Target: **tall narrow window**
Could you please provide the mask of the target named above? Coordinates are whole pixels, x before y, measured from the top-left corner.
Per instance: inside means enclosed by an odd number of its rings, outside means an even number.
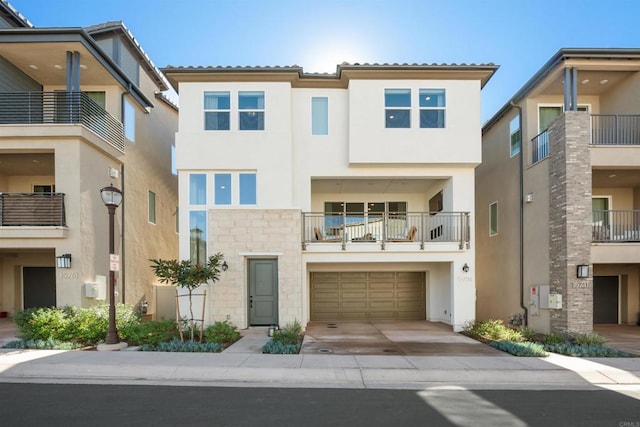
[[[231,174],[227,173],[215,173],[214,176],[214,193],[214,203],[217,205],[231,205],[232,194],[231,189]]]
[[[328,135],[328,97],[312,97],[312,135]]]
[[[490,236],[498,235],[498,203],[497,201],[490,204],[489,211],[489,232]]]
[[[190,249],[190,258],[192,262],[203,263],[207,258],[207,247],[206,243],[207,239],[206,216],[206,211],[191,211],[189,214]]]
[[[239,130],[264,130],[264,111],[265,107],[264,96],[264,92],[260,91],[239,91],[238,96],[239,122]]]
[[[189,205],[206,205],[206,174],[189,174]]]
[[[176,156],[176,152],[175,145],[172,145],[171,148],[171,171],[173,175],[177,175]]]
[[[419,94],[420,122],[420,128],[445,128],[445,122],[446,95],[444,89],[420,89]]]
[[[230,93],[222,91],[205,91],[204,97],[205,130],[230,130]]]
[[[135,108],[129,100],[125,98],[123,105],[123,120],[125,137],[132,142],[135,142],[135,121],[136,117],[135,112]]]
[[[510,156],[512,157],[521,152],[521,140],[520,119],[519,115],[515,116],[510,122]]]
[[[156,195],[153,191],[148,191],[148,221],[153,224],[156,224]]]
[[[176,206],[175,213],[175,232],[178,233],[179,233],[179,206]]]
[[[411,102],[411,89],[385,89],[385,128],[410,128]]]
[[[256,173],[239,173],[239,205],[256,205]]]

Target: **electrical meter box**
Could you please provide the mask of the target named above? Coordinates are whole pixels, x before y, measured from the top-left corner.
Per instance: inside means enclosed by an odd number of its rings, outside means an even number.
[[[548,297],[548,304],[550,309],[562,309],[562,295],[560,294],[549,294]]]

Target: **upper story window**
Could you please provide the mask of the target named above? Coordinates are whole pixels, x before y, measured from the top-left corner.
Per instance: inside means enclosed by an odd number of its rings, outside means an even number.
[[[411,120],[410,121],[411,111],[411,89],[385,89],[385,128],[410,128]]]
[[[205,130],[230,130],[230,93],[222,91],[208,91],[204,93]]]
[[[510,136],[510,156],[512,157],[521,152],[521,138],[520,119],[520,115],[515,116],[510,122],[509,126]]]
[[[328,135],[328,97],[312,97],[312,103],[311,107],[312,111],[312,135]]]
[[[256,173],[239,173],[239,205],[255,205],[257,196],[256,195]]]
[[[239,91],[238,96],[239,124],[239,130],[264,130],[264,111],[265,107],[264,96],[264,91]]]
[[[124,99],[123,108],[123,121],[125,137],[131,142],[135,142],[135,119],[136,117],[135,112],[135,108],[131,102],[128,99]]]
[[[446,95],[444,89],[419,89],[419,96],[420,120],[420,128],[445,128],[445,123]]]
[[[497,201],[490,204],[489,209],[489,236],[493,236],[498,234],[498,203]]]
[[[189,205],[206,205],[206,179],[207,175],[203,173],[201,174],[189,174]]]

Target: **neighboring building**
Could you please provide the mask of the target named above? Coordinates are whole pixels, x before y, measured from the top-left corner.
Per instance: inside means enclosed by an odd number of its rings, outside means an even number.
[[[162,70],[179,93],[181,108],[176,143],[180,201],[180,257],[201,260],[216,252],[223,252],[229,268],[208,291],[206,322],[229,319],[240,327],[310,321],[423,319],[448,323],[456,330],[475,318],[474,170],[481,160],[480,91],[498,67],[493,65],[339,65],[336,74],[304,74],[301,67],[169,67]]]
[[[590,332],[594,324],[603,323],[636,324],[640,310],[640,172],[640,49],[562,49],[543,66],[483,128],[482,163],[476,170],[476,202],[478,319],[497,318],[514,321],[527,320],[530,327],[545,332]],[[590,271],[578,272],[579,266]]]
[[[121,22],[110,23],[88,28],[35,28],[5,2],[0,1],[0,310],[11,313],[28,307],[60,305],[87,306],[106,295],[105,279],[109,276],[108,213],[100,197],[100,189],[111,184],[123,190],[124,201],[116,213],[116,253],[120,255],[120,271],[117,275],[119,300],[135,305],[146,299],[154,312],[153,286],[155,278],[149,266],[149,257],[177,258],[178,240],[176,231],[177,177],[171,172],[171,157],[174,134],[177,128],[177,108],[158,93],[169,88],[166,81]]]

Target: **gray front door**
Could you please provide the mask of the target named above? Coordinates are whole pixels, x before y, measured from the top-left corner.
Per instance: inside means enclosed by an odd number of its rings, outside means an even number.
[[[278,267],[277,260],[273,259],[251,259],[249,263],[249,325],[267,325],[278,324],[278,278],[277,271]]]
[[[618,324],[618,288],[619,280],[618,276],[594,276],[593,281],[593,324]]]
[[[23,267],[23,308],[56,307],[56,269],[53,267]]]

